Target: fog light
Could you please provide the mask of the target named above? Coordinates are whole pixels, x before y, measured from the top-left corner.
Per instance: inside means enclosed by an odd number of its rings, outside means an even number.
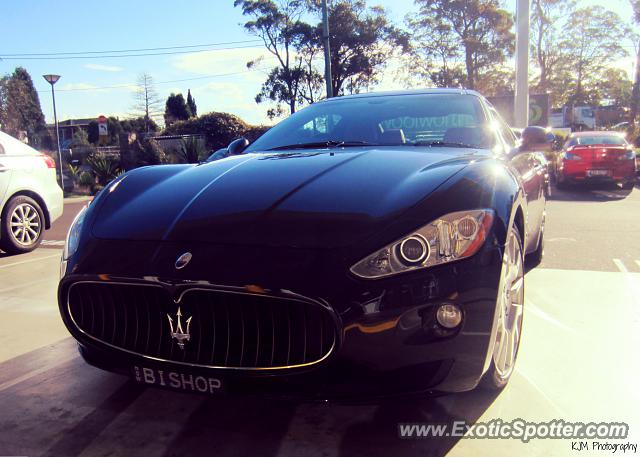
[[[437,322],[443,327],[448,329],[452,329],[460,325],[462,318],[462,313],[460,309],[457,305],[451,304],[444,304],[439,306],[436,315]]]

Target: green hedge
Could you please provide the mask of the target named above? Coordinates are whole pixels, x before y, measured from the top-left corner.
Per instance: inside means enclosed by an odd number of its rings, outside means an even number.
[[[224,113],[212,112],[198,117],[183,121],[176,122],[165,129],[162,135],[177,135],[200,134],[205,136],[206,147],[210,150],[216,150],[225,147],[232,141],[242,136],[246,137],[252,142],[269,128],[265,126],[251,126],[235,115]]]

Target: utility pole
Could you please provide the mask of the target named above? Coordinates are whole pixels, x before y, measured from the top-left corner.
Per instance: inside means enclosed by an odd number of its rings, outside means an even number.
[[[328,13],[327,0],[322,0],[322,4],[323,38],[324,51],[325,65],[325,70],[326,92],[327,98],[332,98],[333,94],[331,72],[330,47],[329,32]]]
[[[516,79],[515,90],[514,113],[515,127],[522,128],[528,126],[529,102],[529,89],[528,78],[529,56],[529,37],[530,7],[529,0],[517,0],[516,13]]]
[[[632,99],[630,114],[630,127],[634,127],[636,122],[637,115],[640,108],[640,43],[638,43],[637,53],[635,65],[634,77],[634,81],[632,91]]]

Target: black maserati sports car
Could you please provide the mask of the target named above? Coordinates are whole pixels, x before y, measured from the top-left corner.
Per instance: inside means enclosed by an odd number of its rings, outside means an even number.
[[[191,392],[252,394],[307,399],[370,397],[393,394],[458,392],[475,388],[479,383],[499,390],[513,373],[522,329],[525,261],[541,261],[547,180],[544,160],[535,149],[518,146],[511,130],[481,94],[467,90],[431,89],[419,91],[363,94],[329,99],[304,108],[269,130],[252,144],[243,139],[232,142],[223,158],[198,164],[152,166],[134,169],[112,181],[73,221],[63,255],[58,298],[62,317],[88,364],[127,375],[144,384]]]

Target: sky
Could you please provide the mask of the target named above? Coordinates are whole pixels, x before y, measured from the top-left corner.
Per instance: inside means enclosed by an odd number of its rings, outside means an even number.
[[[187,94],[189,88],[196,101],[200,114],[212,111],[230,112],[253,124],[270,123],[266,117],[267,104],[255,104],[255,97],[274,59],[254,36],[247,33],[242,26],[243,18],[240,9],[233,7],[233,0],[108,0],[88,2],[84,0],[0,0],[0,75],[10,73],[17,66],[24,66],[33,78],[47,122],[53,122],[53,112],[50,86],[40,75],[51,73],[62,75],[56,86],[56,102],[59,121],[70,118],[94,118],[103,115],[127,118],[133,114],[135,80],[144,71],[153,77],[160,97],[164,100],[171,92]],[[55,60],[16,58],[8,54],[94,52],[203,45],[209,46],[152,51],[148,53],[171,52],[176,54],[107,58],[95,53],[96,58]],[[382,5],[388,9],[392,18],[398,23],[415,8],[412,0],[369,0],[370,5]],[[612,0],[606,1],[582,0],[582,4],[602,4],[618,13],[626,21],[631,15],[628,0]],[[385,89],[403,88],[401,83],[389,72],[383,75],[381,86]],[[247,70],[246,62],[262,58],[254,70]],[[618,64],[630,72],[633,65],[633,58]],[[515,0],[505,0],[504,7],[514,11]]]

